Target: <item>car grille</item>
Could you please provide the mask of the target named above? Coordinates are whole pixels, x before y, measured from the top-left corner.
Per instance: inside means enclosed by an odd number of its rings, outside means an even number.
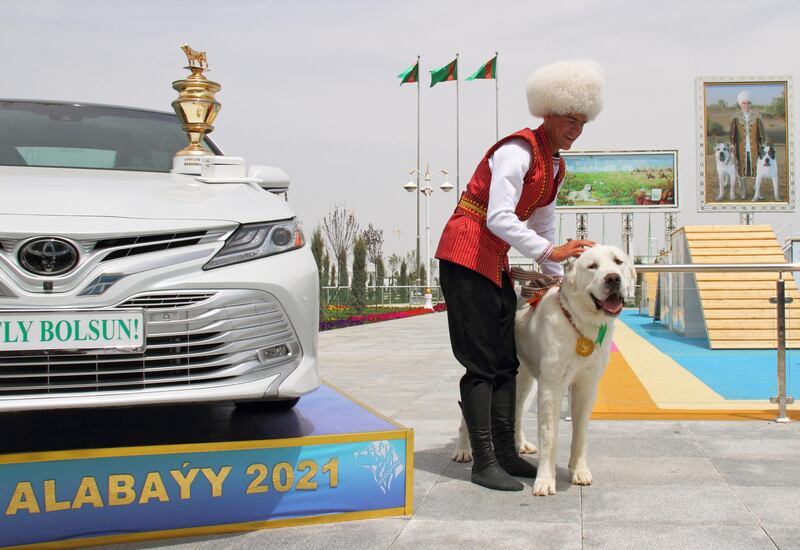
[[[96,353],[76,351],[10,351],[0,352],[0,396],[37,395],[176,387],[227,380],[250,372],[252,368],[274,366],[294,359],[300,348],[295,334],[282,307],[274,297],[265,292],[245,290],[218,290],[212,291],[150,293],[135,296],[116,307],[121,308],[144,308],[146,312],[146,350],[141,353]],[[258,360],[257,350],[283,344],[292,353],[265,363]]]
[[[201,302],[213,297],[215,293],[202,292],[192,293],[187,293],[162,293],[141,295],[130,299],[116,307],[123,308],[144,308],[148,310],[165,309],[183,307]]]
[[[182,247],[195,245],[206,235],[206,231],[190,231],[192,232],[145,235],[107,239],[97,241],[93,250],[97,251],[107,249],[113,249],[113,251],[103,257],[101,261],[106,261],[141,254]]]

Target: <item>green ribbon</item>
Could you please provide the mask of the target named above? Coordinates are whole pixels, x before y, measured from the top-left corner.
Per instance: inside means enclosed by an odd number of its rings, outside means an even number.
[[[606,334],[607,328],[607,324],[602,324],[599,329],[597,337],[595,341],[596,344],[602,344]]]

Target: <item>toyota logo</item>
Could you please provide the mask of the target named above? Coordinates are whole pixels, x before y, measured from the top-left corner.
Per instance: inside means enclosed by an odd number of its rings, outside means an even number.
[[[26,243],[20,250],[18,258],[23,268],[36,275],[51,276],[60,275],[73,269],[78,261],[78,251],[76,247],[67,241],[56,238],[37,238]]]

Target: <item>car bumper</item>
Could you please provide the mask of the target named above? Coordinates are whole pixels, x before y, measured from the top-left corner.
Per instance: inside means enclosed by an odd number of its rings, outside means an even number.
[[[21,296],[14,301],[0,301],[0,311],[25,309],[66,311],[76,309],[135,308],[145,308],[148,347],[140,354],[99,353],[80,351],[21,355],[0,351],[0,411],[291,398],[310,392],[320,384],[317,366],[318,285],[316,267],[307,246],[298,250],[258,260],[206,271],[199,268],[203,264],[170,266],[125,277],[102,296],[92,297]]]

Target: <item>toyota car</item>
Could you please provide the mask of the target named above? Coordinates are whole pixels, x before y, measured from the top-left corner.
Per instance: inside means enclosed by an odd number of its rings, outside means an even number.
[[[0,411],[221,401],[266,408],[287,408],[320,384],[317,368],[318,285],[316,265],[305,241],[300,222],[286,200],[288,179],[279,169],[252,165],[245,177],[201,177],[172,171],[174,154],[188,143],[177,119],[173,114],[98,105],[34,101],[0,100]],[[212,158],[225,159],[219,149],[206,137],[204,144]]]

